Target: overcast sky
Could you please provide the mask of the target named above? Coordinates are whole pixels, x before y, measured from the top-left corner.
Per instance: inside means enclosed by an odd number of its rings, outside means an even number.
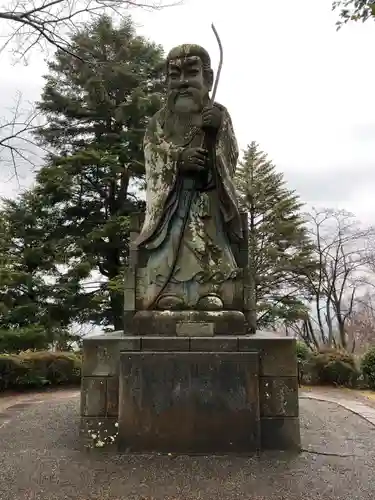
[[[330,0],[191,0],[184,0],[186,5],[157,12],[132,11],[142,34],[164,46],[166,51],[176,44],[191,42],[201,44],[210,51],[215,69],[218,61],[218,49],[210,25],[213,20],[221,36],[224,48],[224,64],[217,99],[230,110],[241,149],[255,139],[285,175],[289,185],[299,193],[303,201],[309,204],[338,207],[352,211],[365,223],[373,223],[375,218],[375,102],[373,90],[375,86],[375,66],[373,62],[373,50],[375,39],[375,23],[351,24],[336,32],[337,12],[332,13]],[[1,69],[0,88],[0,107],[10,106],[16,90],[22,91],[25,99],[34,100],[38,98],[43,84],[42,76],[46,71],[42,56],[34,55],[28,67],[13,65],[4,54],[0,58]],[[0,176],[0,193],[8,195],[18,192],[16,185]],[[23,170],[21,181],[26,186],[32,178]]]

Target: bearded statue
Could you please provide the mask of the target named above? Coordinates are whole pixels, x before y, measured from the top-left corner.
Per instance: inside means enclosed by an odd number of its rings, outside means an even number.
[[[150,120],[144,139],[144,149],[146,176],[146,212],[143,226],[135,245],[147,255],[146,273],[143,277],[144,308],[161,310],[188,309],[218,310],[230,308],[236,282],[241,272],[232,248],[244,237],[233,179],[238,157],[238,148],[230,116],[225,107],[209,100],[214,78],[209,53],[199,45],[181,45],[171,50],[167,58],[167,83],[168,93],[165,105]]]

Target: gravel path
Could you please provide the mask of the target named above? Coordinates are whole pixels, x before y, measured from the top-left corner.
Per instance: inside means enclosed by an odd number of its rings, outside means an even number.
[[[78,437],[78,393],[70,393],[69,397],[51,397],[20,409],[0,424],[0,500],[123,500],[190,500],[194,499],[313,500],[374,499],[375,482],[375,427],[336,404],[310,400],[301,400],[301,422],[304,452],[297,456],[284,453],[266,453],[258,457],[237,457],[233,456],[213,457],[174,457],[151,455],[119,455],[97,451],[82,451]]]

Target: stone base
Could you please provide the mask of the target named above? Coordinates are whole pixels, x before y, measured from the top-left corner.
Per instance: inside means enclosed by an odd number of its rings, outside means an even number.
[[[208,453],[234,451],[250,451],[259,449],[298,450],[300,446],[297,365],[295,339],[262,332],[249,336],[184,337],[126,336],[117,334],[89,337],[84,340],[84,353],[81,410],[82,428],[93,427],[97,423],[99,432],[105,425],[109,428],[117,427],[116,440],[120,449],[132,449],[141,451],[192,452]]]
[[[151,335],[164,336],[185,336],[189,337],[200,336],[229,335],[245,335],[245,315],[240,311],[233,310],[211,311],[195,311],[183,310],[181,311],[138,311],[133,318],[132,332],[134,335],[147,336]]]
[[[260,431],[258,391],[258,355],[253,353],[157,352],[133,352],[121,354],[119,426],[119,449],[148,452],[202,453],[258,450],[260,446]]]

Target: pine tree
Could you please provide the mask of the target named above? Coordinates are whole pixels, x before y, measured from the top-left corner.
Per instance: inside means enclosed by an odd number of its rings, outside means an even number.
[[[136,35],[132,21],[128,19],[117,28],[109,18],[102,17],[93,25],[88,26],[73,38],[74,52],[80,55],[79,59],[57,50],[55,60],[49,64],[49,73],[39,106],[47,121],[47,126],[41,130],[39,136],[43,146],[52,152],[47,163],[38,173],[33,194],[37,197],[45,215],[45,224],[54,247],[56,261],[63,265],[64,271],[60,275],[56,287],[56,302],[67,304],[72,313],[72,318],[81,322],[88,321],[121,329],[123,325],[123,271],[128,255],[128,223],[130,214],[143,208],[143,203],[134,195],[134,189],[142,185],[144,170],[142,143],[146,124],[159,107],[164,84],[162,77],[163,55],[161,48]],[[56,223],[54,229],[47,221],[51,216]]]
[[[3,350],[12,345],[11,353],[15,350],[31,348],[45,348],[59,341],[62,334],[67,342],[70,338],[67,330],[70,320],[70,315],[55,314],[59,308],[57,303],[51,299],[53,288],[46,280],[46,276],[50,277],[57,273],[54,258],[54,252],[46,238],[46,228],[40,224],[38,202],[30,193],[25,193],[19,200],[3,200],[3,206],[0,215],[1,222],[0,227],[0,342]]]
[[[313,246],[308,236],[304,221],[300,211],[302,206],[298,196],[286,187],[282,173],[276,172],[275,166],[260,149],[257,143],[252,142],[247,148],[236,172],[235,180],[242,209],[248,213],[249,236],[250,290],[253,316],[251,328],[273,324],[280,320],[290,322],[298,318],[305,309],[304,300],[308,295],[308,282],[306,278],[306,269],[315,269],[316,265],[313,255]]]

